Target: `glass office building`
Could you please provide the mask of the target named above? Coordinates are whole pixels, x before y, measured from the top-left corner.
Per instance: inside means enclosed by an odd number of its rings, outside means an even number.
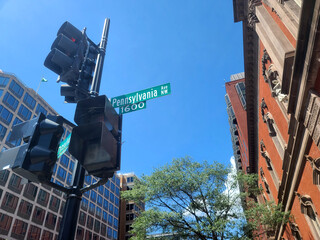
[[[14,173],[10,170],[2,170],[0,173],[0,239],[57,239],[65,205],[66,197],[63,193],[47,186],[29,182]],[[120,184],[120,178],[116,175],[105,184],[83,194],[77,226],[76,235],[76,239],[93,239],[97,240],[110,239],[118,239]],[[27,87],[13,74],[0,72],[0,150],[2,151],[22,144],[22,140],[9,141],[12,128],[15,124],[32,119],[40,113],[57,115],[57,113],[43,98],[36,94],[34,90]],[[76,162],[74,158],[66,151],[58,160],[55,166],[51,181],[63,186],[71,185]],[[73,128],[69,125],[64,123],[64,129],[63,140],[68,136]],[[97,178],[90,176],[85,176],[85,185],[89,185],[97,181]]]

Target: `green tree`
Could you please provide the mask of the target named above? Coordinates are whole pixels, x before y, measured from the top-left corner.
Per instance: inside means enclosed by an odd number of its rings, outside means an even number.
[[[246,217],[254,217],[260,211],[267,215],[269,214],[270,206],[257,205],[251,204],[256,211],[252,209],[243,212],[240,199],[246,199],[250,196],[259,194],[260,190],[257,186],[256,181],[257,179],[255,175],[246,175],[242,174],[238,175],[232,172],[232,169],[216,162],[211,164],[205,161],[201,163],[194,161],[189,157],[174,159],[171,163],[154,170],[150,176],[143,176],[139,181],[135,181],[135,185],[132,190],[123,192],[121,195],[124,199],[137,202],[142,201],[146,203],[147,210],[143,212],[134,221],[131,232],[135,235],[132,239],[146,239],[146,233],[173,233],[183,239],[211,239],[215,240],[232,239],[252,239],[252,231],[262,224],[266,226],[261,217],[258,222],[253,218],[249,221],[246,221]],[[282,221],[283,217],[282,210],[271,208],[277,212],[277,224]],[[272,215],[265,220],[274,225]],[[238,185],[239,180],[242,188],[247,190],[240,193]]]

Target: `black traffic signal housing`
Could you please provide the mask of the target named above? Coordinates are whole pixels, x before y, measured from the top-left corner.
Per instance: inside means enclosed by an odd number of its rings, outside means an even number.
[[[79,125],[73,128],[69,147],[69,151],[80,163],[89,174],[102,178],[109,178],[113,176],[114,172],[120,169],[121,149],[121,139],[122,117],[116,113],[106,95],[100,96],[78,101],[74,120]]]
[[[99,49],[87,36],[85,30],[81,31],[75,27],[70,23],[66,21],[60,28],[57,34],[57,37],[51,46],[51,50],[45,60],[44,65],[51,70],[59,75],[58,82],[63,82],[67,83],[61,86],[61,95],[65,97],[65,101],[69,103],[76,103],[78,100],[87,98],[89,95],[89,89],[92,78],[92,73],[95,67],[95,63]]]
[[[33,182],[47,182],[51,180],[53,168],[57,160],[57,153],[59,145],[63,132],[63,118],[60,116],[50,116],[46,117],[42,112],[39,116],[31,120],[16,125],[13,128],[10,141],[23,138],[24,144],[0,153],[0,161],[12,159],[13,163],[11,165],[12,171]]]

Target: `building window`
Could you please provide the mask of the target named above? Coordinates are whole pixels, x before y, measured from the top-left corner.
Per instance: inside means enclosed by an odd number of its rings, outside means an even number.
[[[64,214],[65,205],[65,202],[63,201],[62,201],[60,209],[60,213],[59,211],[60,215],[62,215]]]
[[[66,172],[67,174],[66,170],[65,170],[61,167],[59,167],[57,173],[57,178],[63,181],[65,181],[66,177]]]
[[[60,204],[60,199],[54,196],[51,196],[51,197],[49,205],[49,209],[53,210],[51,211],[57,212],[59,210]]]
[[[103,221],[107,222],[108,218],[108,216],[107,212],[103,211]]]
[[[42,225],[43,223],[44,218],[45,214],[45,210],[41,208],[36,206],[33,213],[32,220],[35,223]]]
[[[50,231],[43,230],[42,236],[41,240],[52,240],[53,238],[53,233],[49,232]]]
[[[9,125],[12,119],[13,115],[11,112],[1,105],[0,106],[0,118],[5,124]]]
[[[114,210],[113,204],[110,203],[109,206],[109,213],[112,214],[113,214],[113,210]]]
[[[112,193],[110,193],[110,200],[113,204],[114,202],[114,194]]]
[[[90,202],[89,207],[89,213],[93,215],[94,215],[95,211],[95,204],[94,204]]]
[[[11,213],[14,213],[16,209],[19,198],[8,192],[7,191],[3,199],[1,206],[1,208]]]
[[[120,180],[117,176],[116,181],[116,185],[119,186],[120,186]]]
[[[44,114],[45,115],[47,115],[47,111],[43,106],[42,108],[41,104],[38,104],[36,108],[36,114],[38,115],[40,112]]]
[[[9,189],[19,194],[20,194],[23,186],[22,186],[21,182],[22,178],[17,175],[13,173],[11,176],[8,186]]]
[[[97,188],[99,193],[100,193],[102,196],[104,192],[104,188],[101,184],[101,186],[97,186],[99,187]]]
[[[33,204],[28,202],[24,200],[21,200],[18,211],[18,216],[19,216],[28,220],[29,220],[30,217],[32,212]]]
[[[299,199],[301,207],[301,211],[304,215],[310,227],[315,239],[320,239],[320,222],[317,216],[317,214],[311,199],[310,196],[306,195],[302,195],[302,197],[298,192],[297,195]]]
[[[133,220],[133,216],[135,216],[131,213],[132,214],[126,214],[126,221],[128,221]]]
[[[31,117],[31,111],[28,109],[22,104],[21,105],[18,111],[18,115],[23,119],[26,121],[30,119]]]
[[[49,212],[48,212],[46,216],[45,225],[48,228],[54,230],[57,220],[57,216]]]
[[[1,170],[0,173],[0,185],[5,186],[8,179],[9,174],[9,170]]]
[[[7,129],[8,128],[4,127],[1,123],[0,126],[0,141],[3,140],[4,137],[6,133]]]
[[[108,217],[108,223],[111,227],[113,224],[113,219],[112,215],[109,214]]]
[[[110,238],[112,237],[112,230],[109,226],[107,229],[107,237]]]
[[[76,240],[82,240],[84,236],[84,229],[80,227],[78,227],[76,233]]]
[[[97,193],[95,191],[91,190],[90,199],[94,202],[96,202],[97,197]]]
[[[110,188],[112,192],[115,192],[115,187],[114,183],[111,182],[111,184]]]
[[[28,233],[28,238],[26,239],[31,240],[38,240],[40,239],[41,229],[35,226],[31,225],[30,225]]]
[[[103,208],[106,210],[108,210],[108,204],[109,204],[107,200],[105,198],[103,201]]]
[[[101,235],[104,236],[106,235],[106,229],[107,229],[105,224],[101,223]]]
[[[27,230],[28,224],[20,220],[16,219],[13,226],[11,236],[15,238],[16,239],[22,240],[25,239],[26,232]]]
[[[246,97],[245,88],[245,84],[244,82],[240,82],[236,84],[235,87],[239,97],[242,105],[245,110],[246,110]]]
[[[75,163],[73,162],[75,161],[70,160],[69,170],[72,172],[73,172]]]
[[[92,180],[91,176],[85,176],[85,183],[89,185],[91,184],[91,180]]]
[[[60,216],[58,219],[58,222],[56,226],[56,231],[59,232],[60,231],[61,221],[62,223],[62,219]]]
[[[306,158],[309,162],[310,163],[313,170],[313,184],[320,186],[320,158],[313,159],[312,157],[308,156],[306,156]]]
[[[48,201],[49,197],[49,193],[41,189],[40,189],[37,200],[38,203],[45,207],[47,206]]]
[[[69,185],[73,184],[72,183],[72,174],[68,173],[67,176],[66,184],[67,183]]]
[[[130,183],[134,181],[134,178],[132,177],[127,177],[127,183]]]
[[[274,169],[274,168],[268,153],[266,150],[266,147],[262,139],[260,142],[260,150],[261,156],[265,159],[267,166],[268,171],[269,171],[275,186],[277,189],[278,190],[280,185],[280,181],[278,176]]]
[[[79,218],[79,224],[83,225],[84,226],[85,226],[86,220],[86,214],[84,212],[80,211]]]
[[[115,197],[115,205],[118,206],[119,206],[119,198],[117,197]]]
[[[118,221],[115,217],[114,219],[114,226],[117,230],[118,228]]]
[[[105,187],[104,197],[108,199],[109,199],[109,190],[106,188]]]
[[[119,215],[119,210],[116,206],[114,209],[114,214],[117,218]]]
[[[96,220],[94,222],[94,231],[98,233],[100,233],[100,221]]]
[[[12,217],[8,216],[8,215],[1,213],[0,214],[0,234],[7,235],[8,235],[11,225],[12,221]]]
[[[97,207],[96,208],[96,217],[100,219],[102,215],[102,211],[101,208]]]
[[[278,151],[279,155],[283,158],[284,154],[285,142],[282,137],[273,118],[272,114],[269,111],[267,105],[264,99],[265,98],[262,98],[260,107],[263,121],[267,124],[267,127],[269,132],[269,136],[271,136],[274,144]]]
[[[31,200],[34,200],[36,196],[38,188],[39,187],[37,187],[31,183],[27,183],[25,187],[24,193],[23,195],[27,198]]]
[[[86,211],[88,208],[88,204],[89,204],[87,199],[86,198],[82,198],[81,204],[81,208]]]
[[[102,206],[103,200],[102,195],[101,197],[98,193],[97,202],[97,204],[100,206]]]
[[[12,110],[14,111],[16,110],[19,103],[19,101],[13,96],[8,92],[4,95],[3,99],[3,103]]]
[[[92,217],[88,215],[87,220],[87,228],[92,229],[93,225],[93,217]]]
[[[10,84],[9,88],[13,94],[19,98],[21,98],[23,94],[24,91],[22,87],[13,80],[12,81]]]
[[[31,95],[28,95],[30,94],[26,92],[24,98],[23,102],[32,110],[34,109],[36,101],[35,100]]]
[[[67,168],[68,168],[69,162],[69,158],[67,156],[63,155],[62,155],[60,159],[60,161],[61,165]]]
[[[9,81],[9,78],[7,77],[0,76],[0,87],[6,87]]]
[[[62,194],[62,192],[54,188],[53,187],[53,192],[59,196],[63,195]],[[64,186],[64,184],[57,180],[55,180],[55,183],[61,186]],[[50,180],[53,181],[53,180],[54,179]]]
[[[90,231],[86,230],[85,239],[92,239],[92,233]]]
[[[113,230],[113,239],[118,239],[118,234],[116,230]]]
[[[117,197],[118,196],[119,198],[120,194],[120,190],[119,187],[116,187],[115,192]]]
[[[130,232],[128,231],[132,230],[131,224],[127,225],[126,226],[126,232]]]

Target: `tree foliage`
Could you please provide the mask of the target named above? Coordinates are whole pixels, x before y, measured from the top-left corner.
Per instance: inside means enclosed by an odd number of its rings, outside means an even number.
[[[132,226],[133,228],[131,232],[135,235],[132,239],[146,239],[146,233],[173,233],[183,239],[212,239],[216,240],[231,239],[250,239],[252,231],[262,224],[268,223],[274,227],[275,216],[278,218],[276,224],[283,219],[283,215],[279,208],[270,208],[271,204],[268,206],[252,204],[251,208],[245,211],[242,210],[240,198],[246,199],[250,196],[259,194],[261,190],[257,187],[255,175],[233,174],[231,169],[215,161],[212,165],[205,161],[201,163],[194,161],[189,157],[174,159],[171,163],[154,170],[150,176],[143,176],[139,181],[135,181],[135,185],[132,190],[123,192],[121,196],[128,201],[145,202],[147,210],[141,213],[135,220]],[[261,218],[251,218],[260,212],[266,215],[266,219]],[[240,193],[238,185],[239,181],[246,190]],[[245,215],[252,220],[246,221]],[[277,214],[270,214],[270,209]]]

